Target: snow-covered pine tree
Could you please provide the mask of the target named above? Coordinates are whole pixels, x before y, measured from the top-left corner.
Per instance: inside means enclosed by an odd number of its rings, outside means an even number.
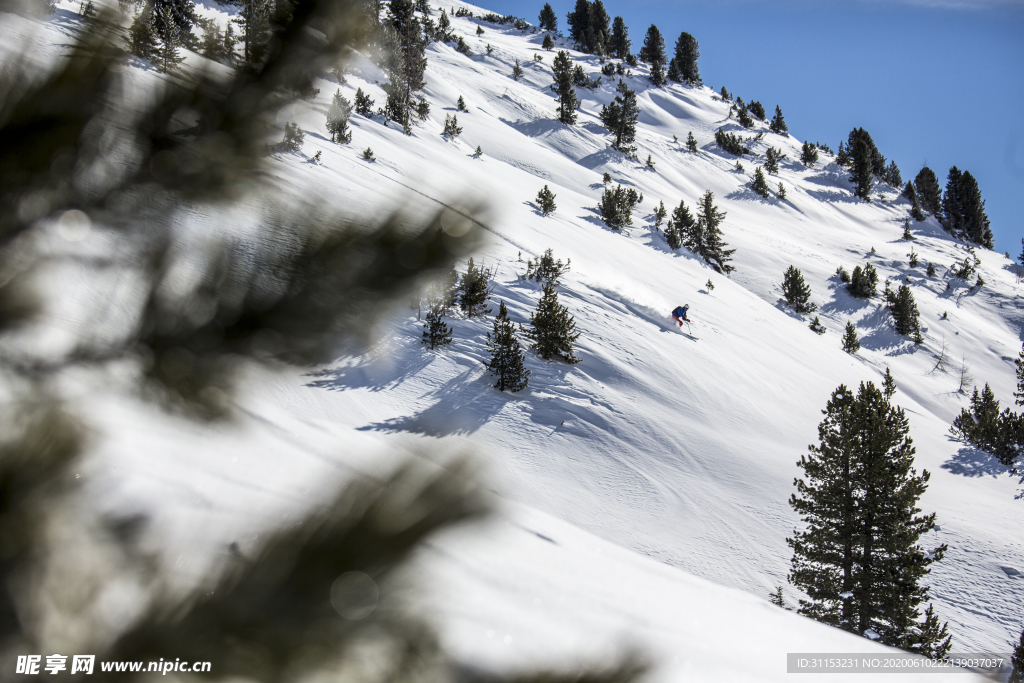
[[[368,118],[372,117],[373,113],[372,109],[374,102],[374,100],[370,98],[368,94],[364,93],[361,88],[357,88],[354,101],[355,109],[356,113],[360,115]]]
[[[553,72],[555,89],[558,99],[557,113],[559,121],[566,125],[574,125],[576,121],[576,110],[579,104],[573,84],[572,65],[568,52],[560,49],[553,62]]]
[[[903,409],[891,406],[881,391],[869,382],[861,385],[856,395],[842,384],[832,394],[819,429],[819,445],[812,445],[798,463],[806,477],[798,479],[790,503],[807,527],[786,541],[794,551],[789,581],[806,592],[808,599],[800,601],[799,613],[850,632],[876,639],[885,644],[937,658],[949,650],[951,640],[944,625],[940,627],[932,609],[922,615],[921,605],[929,599],[929,587],[922,585],[932,563],[943,559],[945,544],[926,552],[918,543],[922,535],[935,527],[935,514],[921,515],[917,504],[931,477],[926,470],[919,476],[913,468],[914,449]]]
[[[707,190],[698,204],[696,230],[691,233],[695,235],[699,233],[703,245],[699,254],[717,272],[727,274],[736,269],[728,263],[735,250],[724,249],[728,245],[723,242],[720,226],[727,214],[718,210],[714,203],[712,190]],[[690,248],[686,241],[684,236],[684,245]]]
[[[538,192],[537,198],[537,202],[544,216],[548,216],[555,211],[557,207],[554,200],[555,200],[556,195],[545,185],[542,190]]]
[[[616,90],[618,94],[610,105],[603,106],[599,115],[602,122],[609,131],[614,135],[613,148],[628,155],[632,154],[637,148],[631,144],[635,141],[636,125],[640,112],[637,102],[636,94],[620,79]]]
[[[765,198],[769,197],[769,189],[761,166],[756,166],[753,178],[750,184],[751,189],[757,194]]]
[[[785,270],[782,286],[782,291],[787,303],[799,313],[809,313],[817,310],[817,305],[810,302],[811,289],[805,282],[799,269],[792,265]]]
[[[549,248],[544,254],[535,261],[530,258],[527,262],[527,272],[523,275],[524,279],[533,280],[537,282],[559,286],[561,277],[571,268],[571,259],[563,263],[560,259],[556,260],[553,254],[553,250]]]
[[[780,106],[776,105],[775,113],[769,125],[770,131],[777,134],[788,134],[788,127],[785,122]]]
[[[695,153],[698,151],[697,142],[694,137],[691,130],[689,132],[688,137],[686,142],[688,151],[691,153]]]
[[[432,350],[440,346],[449,345],[452,341],[452,328],[442,319],[446,309],[443,297],[433,297],[428,300],[428,306],[421,343],[427,345]]]
[[[815,316],[814,320],[810,324],[809,326],[811,330],[820,335],[825,333],[827,330],[820,321],[819,317]]]
[[[463,275],[460,288],[461,292],[459,303],[460,308],[469,318],[490,313],[492,309],[486,308],[487,302],[490,298],[491,292],[490,281],[493,273],[488,269],[476,267],[471,256],[467,265],[467,272]]]
[[[543,360],[559,358],[570,364],[581,362],[573,353],[573,345],[580,335],[576,330],[574,319],[565,306],[559,304],[556,290],[553,283],[547,281],[543,287],[542,294],[536,310],[530,317],[531,328],[524,330],[524,334],[533,342],[532,347]]]
[[[667,214],[667,211],[664,205],[664,201],[660,201],[658,207],[654,210],[655,224],[655,228],[659,229],[662,222],[665,218]]]
[[[888,366],[887,367],[883,379],[882,388],[884,396],[888,401],[895,394],[896,386],[894,379]]]
[[[516,81],[523,77],[524,73],[522,69],[518,58],[516,58],[514,66],[512,72],[512,78]]]
[[[818,151],[817,146],[805,141],[802,146],[800,159],[801,163],[808,167],[812,167],[818,160]]]
[[[457,115],[446,115],[446,119],[442,133],[442,136],[448,137],[450,139],[455,139],[462,131],[462,127],[458,126]]]
[[[335,94],[327,113],[326,127],[331,134],[331,141],[343,144],[347,144],[351,142],[352,138],[352,132],[348,130],[348,121],[352,111],[352,105],[341,93],[339,88]]]
[[[515,334],[515,326],[508,317],[506,305],[501,300],[499,312],[493,323],[493,330],[487,334],[486,345],[491,355],[490,360],[483,363],[497,379],[495,387],[502,391],[516,392],[528,387],[528,379],[531,372],[524,367],[524,353],[520,343]]]
[[[855,328],[851,321],[848,321],[846,326],[845,333],[842,340],[842,350],[850,354],[855,354],[860,348],[859,339]]]

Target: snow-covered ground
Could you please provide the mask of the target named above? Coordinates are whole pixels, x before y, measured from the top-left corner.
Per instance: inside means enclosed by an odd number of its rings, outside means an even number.
[[[791,556],[785,540],[799,523],[787,502],[831,390],[893,373],[917,449],[916,466],[933,474],[920,507],[937,513],[938,528],[923,543],[950,547],[929,578],[937,610],[954,635],[954,651],[1007,651],[1020,632],[1024,591],[1023,501],[1013,499],[1019,486],[993,459],[949,439],[948,426],[966,402],[956,369],[965,358],[978,384],[989,382],[1003,405],[1013,405],[1014,359],[1021,350],[1021,307],[1015,266],[1001,254],[979,251],[984,288],[950,278],[948,267],[968,254],[933,218],[912,225],[914,243],[900,240],[908,205],[893,187],[869,205],[853,197],[847,175],[824,154],[813,169],[798,164],[800,141],[770,133],[750,145],[761,158],[770,144],[788,155],[770,184],[785,183],[788,200],[762,199],[747,187],[757,161],[744,157],[745,173],[713,143],[716,129],[744,133],[710,89],[677,85],[651,90],[644,66],[625,81],[639,96],[638,157],[653,156],[654,170],[613,150],[596,113],[614,97],[614,80],[605,78],[597,91],[577,90],[584,104],[576,127],[558,124],[550,85],[553,53],[540,48],[543,35],[453,16],[474,57],[435,42],[428,49],[427,87],[431,115],[408,136],[381,120],[352,116],[353,142],[332,145],[323,120],[336,88],[352,100],[358,86],[383,105],[382,72],[358,57],[344,86],[324,79],[319,96],[282,114],[307,132],[302,153],[279,155],[274,171],[281,186],[361,211],[398,201],[427,210],[483,199],[489,242],[475,260],[495,269],[494,302],[504,300],[514,321],[526,322],[539,297],[538,286],[520,279],[526,260],[550,249],[573,264],[559,292],[581,331],[578,366],[544,362],[529,355],[530,387],[513,395],[495,391],[481,363],[489,320],[454,319],[455,342],[445,350],[429,352],[419,342],[422,327],[407,310],[392,317],[372,351],[302,375],[253,375],[242,427],[213,439],[181,436],[182,424],[139,428],[141,407],[114,402],[94,416],[109,440],[108,457],[95,463],[95,483],[107,504],[150,509],[171,539],[178,529],[206,528],[208,550],[302,505],[327,482],[381,467],[373,455],[386,446],[477,452],[503,504],[488,527],[442,537],[420,559],[426,580],[422,598],[442,615],[446,642],[468,660],[512,665],[606,652],[609,644],[638,646],[656,655],[658,680],[782,680],[788,652],[882,652],[885,648],[778,609],[767,602],[768,591],[785,582]],[[653,208],[695,202],[709,188],[726,216],[723,237],[735,251],[732,277],[721,276],[684,250],[673,253],[653,226]],[[925,343],[919,347],[895,334],[882,300],[849,297],[835,271],[869,263],[896,285],[909,280],[921,314]],[[631,227],[618,234],[603,225],[596,210],[604,173],[645,195]],[[801,268],[828,332],[820,337],[780,302],[782,273],[791,264]],[[6,23],[5,41],[34,26],[36,49],[59,45],[69,17],[44,27],[19,20]],[[689,302],[695,339],[677,333],[668,311]],[[856,324],[863,348],[855,357],[842,352],[839,339],[848,319]],[[534,199],[545,183],[557,196],[557,213],[542,217]],[[440,136],[446,114],[457,114],[464,133],[453,141]],[[598,58],[572,52],[573,61],[597,76]],[[689,155],[683,142],[691,130],[701,149]],[[943,345],[950,361],[945,371],[933,369]],[[515,57],[526,73],[518,83],[510,76]],[[921,265],[908,267],[911,244]],[[470,111],[454,111],[460,94]],[[368,146],[377,160],[361,159]]]

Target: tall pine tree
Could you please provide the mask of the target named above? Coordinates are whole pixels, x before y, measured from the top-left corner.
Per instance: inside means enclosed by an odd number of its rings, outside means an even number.
[[[926,470],[919,476],[913,468],[914,451],[907,419],[901,408],[891,406],[883,393],[871,383],[861,384],[856,395],[842,384],[832,393],[819,428],[819,440],[798,463],[805,475],[796,481],[797,491],[789,501],[807,527],[786,541],[794,551],[789,581],[806,592],[808,599],[800,601],[799,613],[859,635],[875,638],[884,644],[935,657],[947,652],[951,639],[931,609],[923,613],[920,608],[928,599],[929,587],[922,585],[931,564],[943,558],[945,544],[927,551],[918,544],[921,536],[935,527],[935,514],[923,515],[917,505],[930,476]]]
[[[573,353],[573,345],[580,335],[576,330],[574,320],[566,307],[559,304],[557,294],[553,283],[545,282],[542,295],[535,312],[531,314],[530,321],[531,327],[523,332],[533,343],[532,347],[542,359],[547,360],[558,358],[570,364],[581,362]]]
[[[574,125],[576,121],[576,110],[579,104],[573,84],[573,73],[572,64],[568,52],[560,49],[553,62],[553,68],[554,84],[558,99],[557,113],[560,122],[567,125]]]
[[[698,61],[700,56],[698,42],[692,35],[683,31],[678,38],[675,47],[674,61],[680,74],[681,80],[691,85],[701,84]]]
[[[788,304],[800,313],[809,313],[817,310],[817,305],[810,302],[811,289],[805,282],[799,269],[792,265],[785,271],[782,286],[783,295]]]
[[[433,297],[428,300],[428,311],[425,317],[424,329],[421,342],[426,345],[432,350],[438,347],[447,345],[452,342],[452,329],[443,321],[443,316],[447,309],[443,297]]]
[[[937,217],[941,217],[942,193],[936,175],[929,167],[923,167],[916,177],[914,183],[922,208],[929,213]]]
[[[628,30],[621,16],[616,16],[613,21],[610,40],[608,46],[609,54],[620,60],[625,60],[630,53],[631,46],[631,42],[628,36]]]
[[[689,244],[684,236],[684,245],[702,258],[718,272],[727,274],[736,269],[728,263],[735,250],[724,249],[728,245],[723,241],[720,226],[727,214],[718,210],[714,203],[712,190],[707,190],[698,204],[696,227],[689,232],[690,242],[696,245],[696,249]]]
[[[635,92],[629,88],[621,78],[616,89],[618,94],[610,105],[603,106],[599,115],[603,124],[614,136],[613,147],[627,155],[633,153],[637,148],[631,144],[635,141],[636,125],[639,115],[639,109]]]
[[[554,32],[558,30],[558,21],[557,16],[550,4],[546,2],[539,15],[539,26],[541,30],[549,32]]]
[[[775,113],[769,125],[770,131],[774,133],[784,135],[788,133],[788,127],[783,116],[780,106],[776,105]]]
[[[490,360],[483,363],[497,379],[494,386],[501,391],[517,392],[527,387],[530,371],[524,368],[524,353],[520,343],[515,334],[515,326],[508,317],[507,308],[501,300],[499,311],[493,323],[493,330],[487,334],[486,345],[491,354]]]

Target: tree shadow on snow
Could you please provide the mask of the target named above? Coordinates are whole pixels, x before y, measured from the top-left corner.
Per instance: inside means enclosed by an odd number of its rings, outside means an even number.
[[[1009,472],[1009,468],[1001,464],[995,457],[984,451],[970,446],[963,446],[950,459],[940,466],[953,474],[969,477],[980,477],[989,476],[996,478]]]
[[[610,147],[583,157],[576,161],[577,164],[591,170],[612,162],[620,162],[627,159],[626,155]]]

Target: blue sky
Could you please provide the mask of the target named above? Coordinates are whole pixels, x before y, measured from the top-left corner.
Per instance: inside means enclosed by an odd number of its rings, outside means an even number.
[[[770,114],[780,104],[793,136],[829,144],[834,150],[854,126],[868,129],[881,152],[900,166],[904,181],[913,178],[924,164],[933,169],[943,185],[951,165],[971,172],[979,182],[995,236],[995,249],[1018,257],[1024,232],[1024,124],[1024,0],[719,0],[705,3],[682,0],[603,0],[610,16],[622,15],[629,29],[635,54],[650,23],[658,25],[671,51],[681,30],[693,34],[701,46],[700,71],[705,83],[762,103]],[[502,14],[514,14],[536,24],[543,0],[476,0],[481,7]],[[561,31],[567,30],[565,18],[576,0],[553,0]]]

